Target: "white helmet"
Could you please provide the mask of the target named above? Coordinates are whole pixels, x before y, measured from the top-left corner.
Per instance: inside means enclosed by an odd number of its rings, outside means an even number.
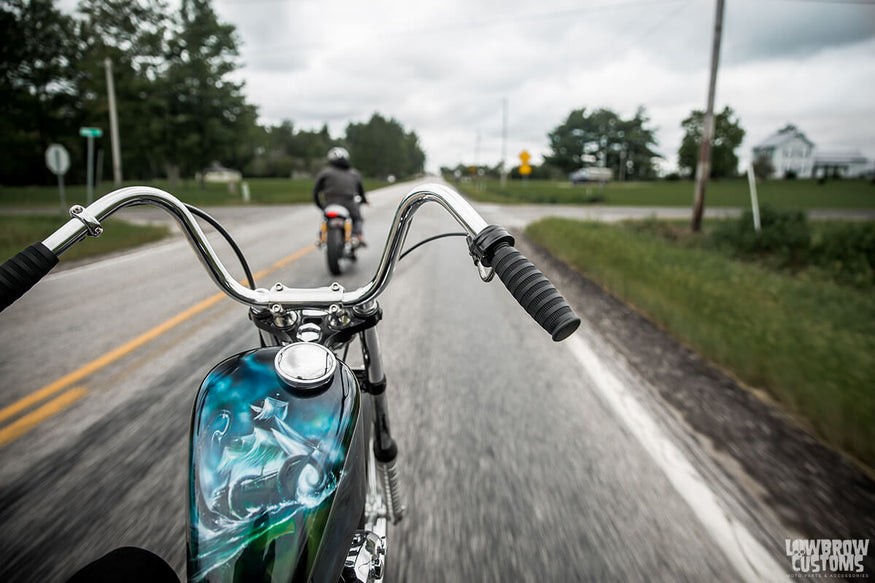
[[[349,153],[345,148],[341,147],[334,147],[330,149],[327,155],[327,161],[332,164],[348,164],[349,160]]]

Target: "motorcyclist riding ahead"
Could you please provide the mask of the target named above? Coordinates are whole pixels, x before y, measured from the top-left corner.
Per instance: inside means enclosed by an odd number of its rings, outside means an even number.
[[[316,205],[321,209],[331,204],[338,204],[344,207],[349,211],[352,222],[352,234],[357,240],[359,245],[364,245],[362,234],[363,219],[360,211],[358,197],[361,203],[369,204],[366,198],[360,174],[350,166],[349,155],[348,151],[341,147],[334,147],[328,152],[327,157],[328,164],[317,176],[313,191],[313,198]],[[324,201],[320,198],[320,194],[324,194]]]

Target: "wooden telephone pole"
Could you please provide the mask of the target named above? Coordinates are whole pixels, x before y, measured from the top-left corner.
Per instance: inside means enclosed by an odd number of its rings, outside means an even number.
[[[105,63],[110,123],[110,129],[113,169],[114,184],[116,188],[121,187],[122,181],[122,165],[120,151],[120,144],[116,103],[112,66],[112,62],[110,58],[106,58]]]
[[[696,173],[696,186],[694,207],[692,221],[692,230],[696,232],[701,231],[701,223],[704,210],[704,201],[706,185],[710,174],[711,160],[711,148],[714,135],[714,103],[721,38],[724,7],[724,0],[717,0],[709,85],[707,107],[704,118],[702,139]]]

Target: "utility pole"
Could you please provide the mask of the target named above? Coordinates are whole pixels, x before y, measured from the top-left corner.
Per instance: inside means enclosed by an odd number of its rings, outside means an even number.
[[[508,172],[506,165],[507,148],[508,126],[508,102],[507,98],[502,99],[503,111],[502,140],[501,171],[501,185],[502,187],[506,186]]]
[[[118,188],[122,185],[122,167],[120,153],[120,145],[115,95],[112,68],[112,62],[110,58],[105,58],[105,64],[109,110],[111,143],[113,166],[113,174],[115,187]]]
[[[711,148],[714,135],[714,104],[721,38],[724,7],[724,0],[717,0],[717,4],[714,31],[708,96],[707,107],[704,118],[702,141],[700,147],[699,160],[697,165],[695,198],[692,222],[692,229],[695,233],[701,230],[701,223],[704,210],[704,199],[707,182],[710,174],[711,160]]]

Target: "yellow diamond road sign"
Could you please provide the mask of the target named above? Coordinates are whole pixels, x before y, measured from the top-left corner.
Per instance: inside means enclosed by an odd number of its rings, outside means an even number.
[[[519,157],[522,162],[523,167],[524,166],[528,166],[528,162],[531,158],[530,154],[525,150],[523,150],[519,155]]]

